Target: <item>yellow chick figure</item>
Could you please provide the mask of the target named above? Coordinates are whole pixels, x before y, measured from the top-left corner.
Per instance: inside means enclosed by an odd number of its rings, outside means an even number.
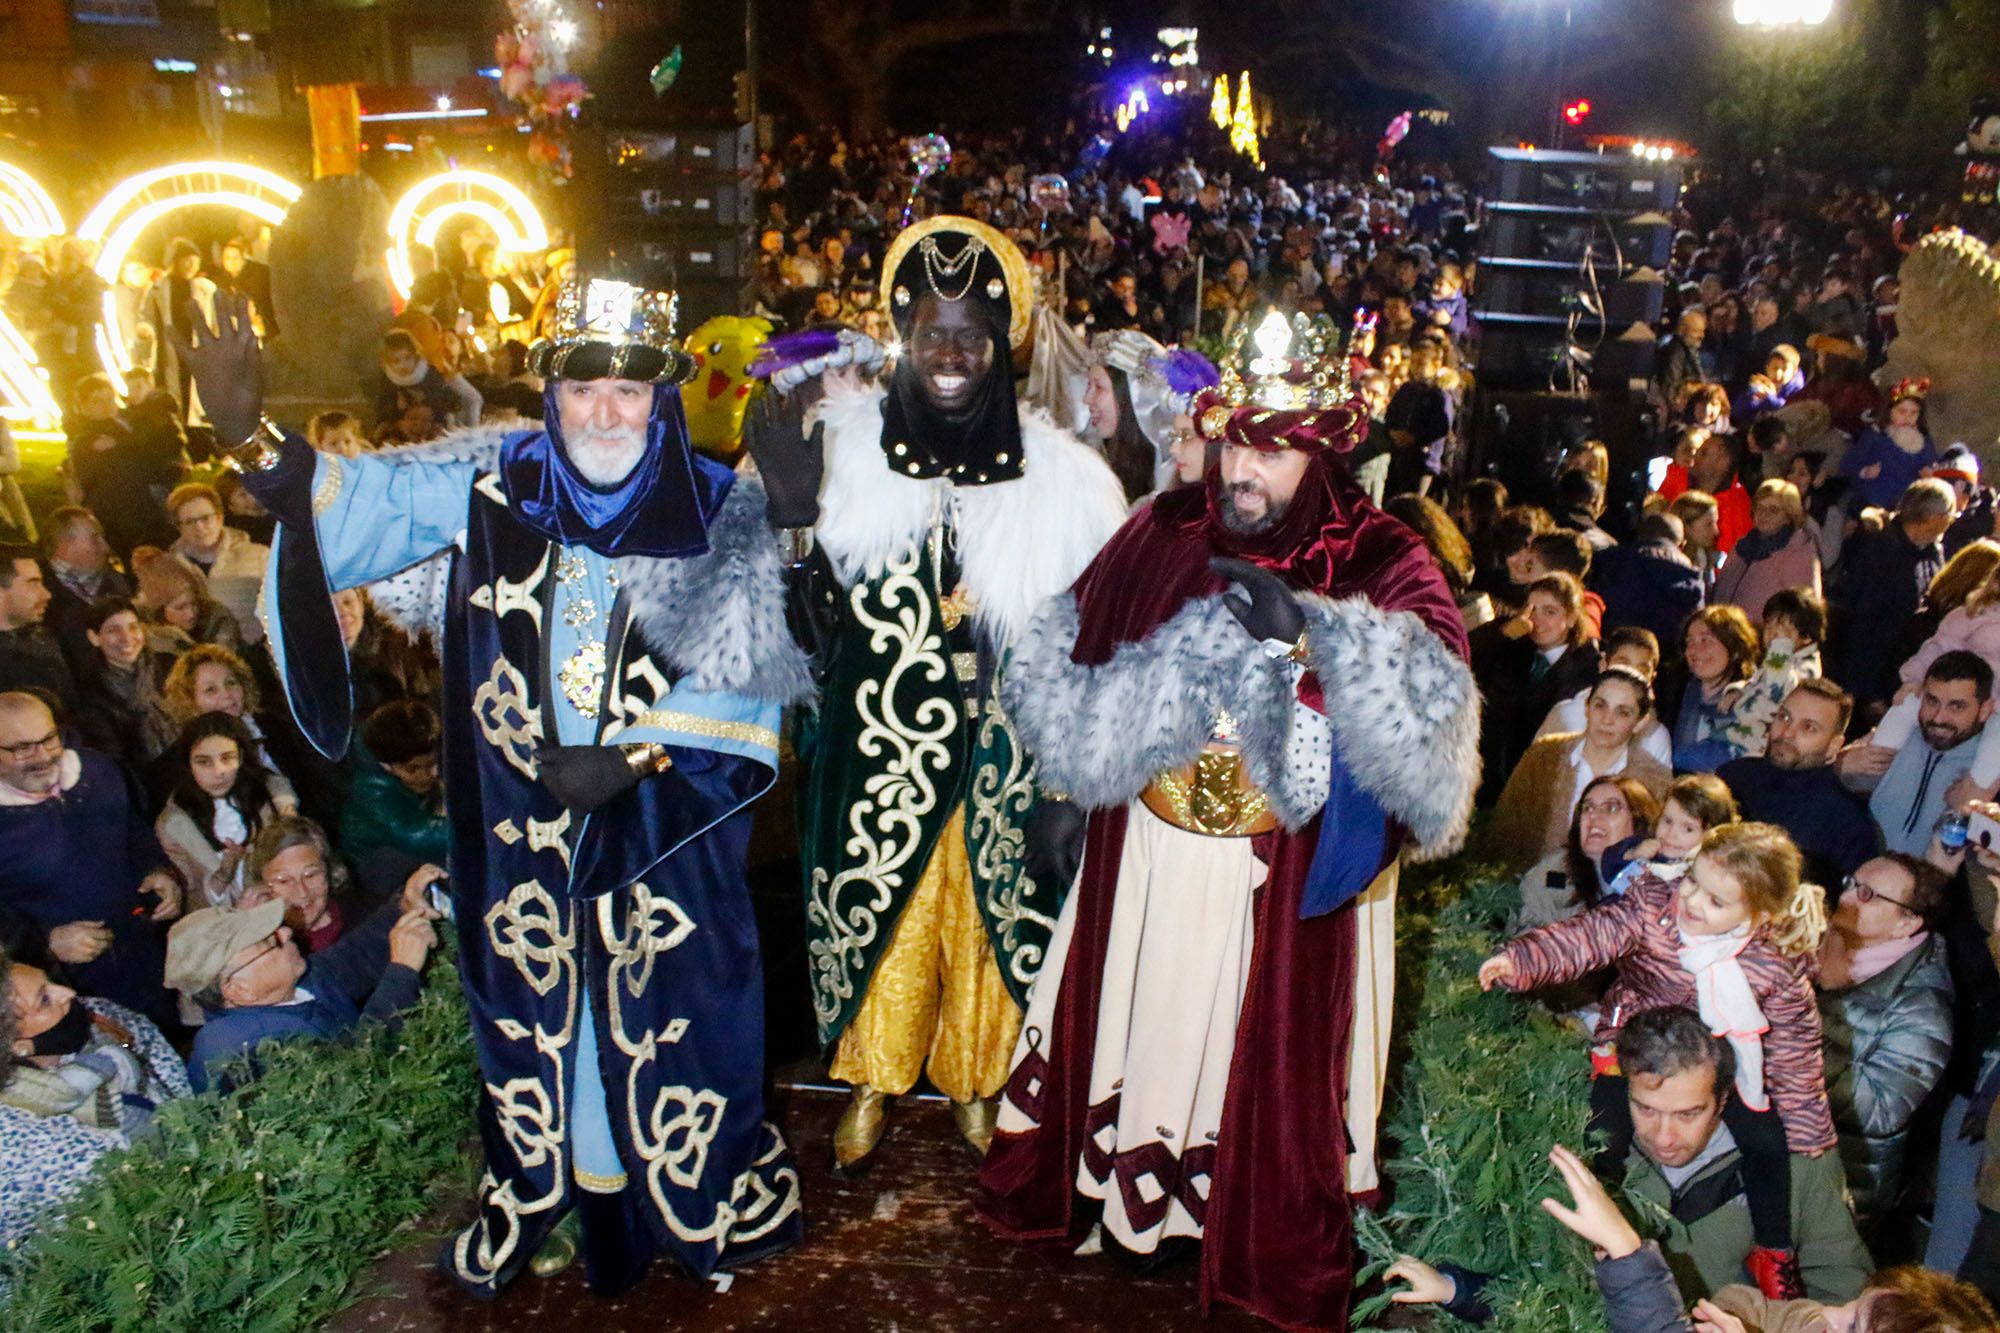
[[[681,389],[692,444],[705,454],[732,465],[741,453],[743,422],[754,383],[747,371],[774,328],[772,321],[761,317],[717,316],[696,327],[684,338],[684,350],[694,357],[698,369],[695,378]]]

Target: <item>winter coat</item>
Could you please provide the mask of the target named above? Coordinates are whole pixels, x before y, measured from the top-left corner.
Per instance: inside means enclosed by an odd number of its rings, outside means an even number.
[[[357,766],[341,816],[340,842],[342,851],[352,865],[360,865],[381,848],[391,848],[421,862],[444,864],[447,855],[448,825],[444,816],[417,796],[377,761],[369,760]]]
[[[1599,554],[1593,561],[1588,580],[1592,590],[1602,596],[1605,604],[1603,627],[1606,633],[1631,624],[1653,631],[1663,644],[1678,642],[1687,621],[1704,603],[1702,577],[1678,548],[1666,543],[1616,546]]]
[[[1857,1212],[1864,1217],[1880,1216],[1898,1202],[1909,1123],[1942,1076],[1952,1049],[1952,984],[1942,937],[1932,934],[1920,946],[1878,975],[1845,990],[1820,992],[1818,1003],[1823,1022],[1827,1086],[1839,1140],[1839,1153]]]
[[[1906,489],[1939,459],[1939,451],[1929,435],[1924,435],[1922,447],[1915,453],[1905,451],[1886,433],[1869,429],[1857,437],[1841,460],[1840,473],[1852,479],[1849,508],[1856,513],[1862,505],[1894,510]],[[1859,475],[1866,468],[1879,465],[1881,471],[1871,479]]]
[[[1899,675],[1903,685],[1920,686],[1931,665],[1946,652],[1962,650],[1972,652],[2000,672],[2000,603],[1974,611],[1962,605],[1947,613],[1934,633],[1900,668]]]
[[[1486,624],[1470,636],[1472,669],[1484,700],[1480,737],[1484,778],[1481,792],[1485,800],[1495,799],[1506,779],[1528,749],[1543,718],[1556,702],[1590,686],[1598,674],[1601,658],[1594,639],[1567,649],[1538,680],[1533,678],[1533,659],[1538,651],[1527,637],[1511,638],[1504,633],[1504,620]]]
[[[1616,964],[1618,975],[1604,994],[1595,1042],[1614,1043],[1623,1020],[1641,1012],[1676,1006],[1699,1012],[1695,977],[1681,966],[1676,887],[1649,871],[1636,878],[1624,893],[1574,917],[1526,932],[1503,947],[1516,972],[1507,989],[1520,993],[1564,982]],[[1835,1147],[1836,1137],[1825,1087],[1821,1021],[1812,986],[1816,958],[1781,954],[1759,931],[1738,958],[1770,1027],[1763,1037],[1765,1092],[1784,1124],[1792,1153],[1820,1152]]]
[[[1693,1326],[1685,1312],[1688,1303],[1675,1281],[1669,1262],[1657,1243],[1649,1242],[1627,1257],[1599,1259],[1595,1273],[1610,1333],[1689,1333]],[[1710,1296],[1717,1306],[1741,1319],[1752,1333],[1827,1333],[1819,1301],[1771,1301],[1752,1286],[1730,1284]]]
[[[1556,733],[1535,740],[1507,780],[1484,833],[1487,854],[1509,869],[1517,869],[1566,844],[1577,793],[1572,752],[1583,739],[1582,733]],[[1673,777],[1669,770],[1635,743],[1628,745],[1622,774],[1640,782],[1658,799],[1663,799]]]
[[[1748,681],[1740,688],[1728,710],[1719,738],[1729,751],[1725,763],[1741,757],[1761,755],[1765,751],[1769,727],[1783,703],[1801,681],[1822,676],[1818,645],[1810,644],[1798,651],[1769,651]],[[1702,771],[1708,771],[1717,766],[1702,765]]]
[[[1801,586],[1818,595],[1822,592],[1821,569],[1817,542],[1802,528],[1796,528],[1777,551],[1761,559],[1746,559],[1740,541],[1735,554],[1721,566],[1710,594],[1710,602],[1733,604],[1743,609],[1753,622],[1761,625],[1765,603],[1776,592]]]
[[[271,549],[251,539],[248,534],[236,528],[224,526],[221,546],[212,565],[205,571],[211,595],[234,615],[245,642],[255,644],[263,639],[262,623],[256,616],[256,607]],[[171,552],[200,566],[181,541],[176,541]]]
[[[1735,1150],[1720,1156],[1674,1190],[1651,1160],[1635,1149],[1628,1162],[1624,1186],[1627,1197],[1651,1206],[1643,1215],[1667,1214],[1659,1239],[1683,1298],[1690,1302],[1749,1280],[1743,1264],[1755,1243],[1740,1180],[1741,1157]],[[1792,1154],[1790,1211],[1792,1236],[1809,1297],[1818,1302],[1839,1303],[1858,1297],[1875,1265],[1857,1232],[1844,1196],[1840,1165],[1831,1152],[1815,1158]]]
[[[1922,595],[1944,563],[1942,547],[1937,541],[1921,548],[1911,541],[1901,524],[1892,520],[1882,531],[1857,533],[1845,546],[1838,580],[1829,597],[1837,616],[1829,640],[1837,653],[1828,673],[1856,696],[1857,705],[1885,699],[1895,691],[1897,664],[1892,655],[1900,629],[1917,613]]]

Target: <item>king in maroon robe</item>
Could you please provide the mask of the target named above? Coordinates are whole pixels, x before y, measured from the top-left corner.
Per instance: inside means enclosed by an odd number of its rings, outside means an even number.
[[[1198,428],[1225,448],[1306,448],[1312,455],[1292,500],[1267,532],[1244,536],[1221,523],[1217,465],[1205,485],[1166,493],[1133,515],[1064,597],[1047,606],[1016,649],[1003,689],[1007,708],[1040,765],[1035,781],[1089,811],[1083,862],[1022,1031],[995,1141],[981,1173],[978,1206],[996,1231],[1011,1238],[1077,1247],[1101,1222],[1120,1239],[1190,1238],[1199,1244],[1201,1303],[1233,1302],[1287,1329],[1344,1329],[1354,1270],[1346,1108],[1358,986],[1383,991],[1388,975],[1357,975],[1357,904],[1405,852],[1441,856],[1461,842],[1477,777],[1478,700],[1456,603],[1418,536],[1368,503],[1339,458],[1367,423],[1358,402],[1282,412],[1226,370],[1223,389],[1196,405]],[[1215,917],[1175,919],[1216,866],[1236,865],[1243,938],[1216,988],[1222,1036],[1191,1034],[1171,1059],[1135,1036],[1120,1069],[1104,1070],[1104,1023],[1141,1034],[1147,1005],[1172,1007],[1205,984],[1207,962],[1168,959],[1172,986],[1148,991],[1162,949],[1201,949]],[[1280,577],[1306,616],[1297,650],[1256,640],[1225,604],[1217,557],[1247,561]],[[1133,1123],[1134,1083],[1160,1081],[1158,1065],[1226,1061],[1223,1071],[1174,1075],[1212,1104],[1180,1132]],[[1219,752],[1240,755],[1240,782],[1250,801],[1204,811],[1186,777]],[[1135,877],[1129,857],[1159,866]],[[1378,948],[1368,972],[1389,970]]]

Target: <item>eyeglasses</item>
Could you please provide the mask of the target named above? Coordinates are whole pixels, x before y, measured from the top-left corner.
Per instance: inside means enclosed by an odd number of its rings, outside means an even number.
[[[221,516],[219,512],[211,510],[202,513],[191,515],[182,515],[176,519],[176,526],[183,529],[200,525],[210,521],[219,521]]]
[[[301,885],[324,885],[327,881],[327,871],[323,865],[316,865],[305,869],[299,876],[265,877],[264,886],[274,891],[279,891]]]
[[[1856,901],[1864,905],[1878,899],[1892,904],[1913,915],[1920,915],[1909,903],[1882,892],[1862,881],[1854,874],[1850,874],[1843,880],[1843,892],[1853,894]]]
[[[278,933],[275,931],[263,941],[263,947],[243,962],[223,973],[218,979],[217,984],[218,988],[268,954],[283,946]]]
[[[0,754],[11,760],[28,760],[40,754],[58,752],[63,748],[59,731],[52,731],[41,739],[0,745]]]

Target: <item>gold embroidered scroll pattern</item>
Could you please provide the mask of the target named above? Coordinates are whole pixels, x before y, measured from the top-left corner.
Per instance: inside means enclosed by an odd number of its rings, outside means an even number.
[[[486,740],[500,751],[508,763],[531,780],[537,778],[538,770],[534,756],[537,743],[546,735],[540,709],[529,703],[527,679],[503,654],[495,658],[488,680],[476,689],[473,700],[474,716]]]
[[[1034,983],[1043,961],[1043,946],[1019,939],[1023,925],[1035,926],[1040,940],[1046,940],[1057,924],[1054,919],[1029,907],[1025,900],[1034,887],[1022,866],[1025,849],[1025,817],[1033,802],[1034,766],[1013,734],[996,692],[987,701],[979,738],[980,753],[991,753],[996,735],[1004,731],[1010,737],[1005,771],[994,765],[982,765],[973,772],[967,801],[975,883],[988,886],[983,909],[1009,947],[1002,960],[1013,979],[1025,987]]]
[[[926,698],[912,718],[896,713],[896,698],[905,678],[916,672],[929,681],[946,680],[949,667],[941,638],[933,629],[932,598],[917,572],[924,557],[920,547],[914,547],[885,568],[877,596],[883,615],[871,610],[867,580],[855,584],[849,604],[859,623],[869,631],[872,652],[895,654],[884,677],[863,681],[855,692],[855,710],[863,723],[854,746],[867,759],[891,756],[864,784],[864,794],[848,811],[849,838],[844,849],[860,859],[836,875],[814,866],[808,906],[809,920],[825,932],[809,945],[815,1011],[824,1030],[853,994],[864,953],[885,927],[879,914],[887,907],[918,849],[923,818],[938,806],[939,795],[932,775],[949,769],[949,739],[960,725],[954,700]]]

